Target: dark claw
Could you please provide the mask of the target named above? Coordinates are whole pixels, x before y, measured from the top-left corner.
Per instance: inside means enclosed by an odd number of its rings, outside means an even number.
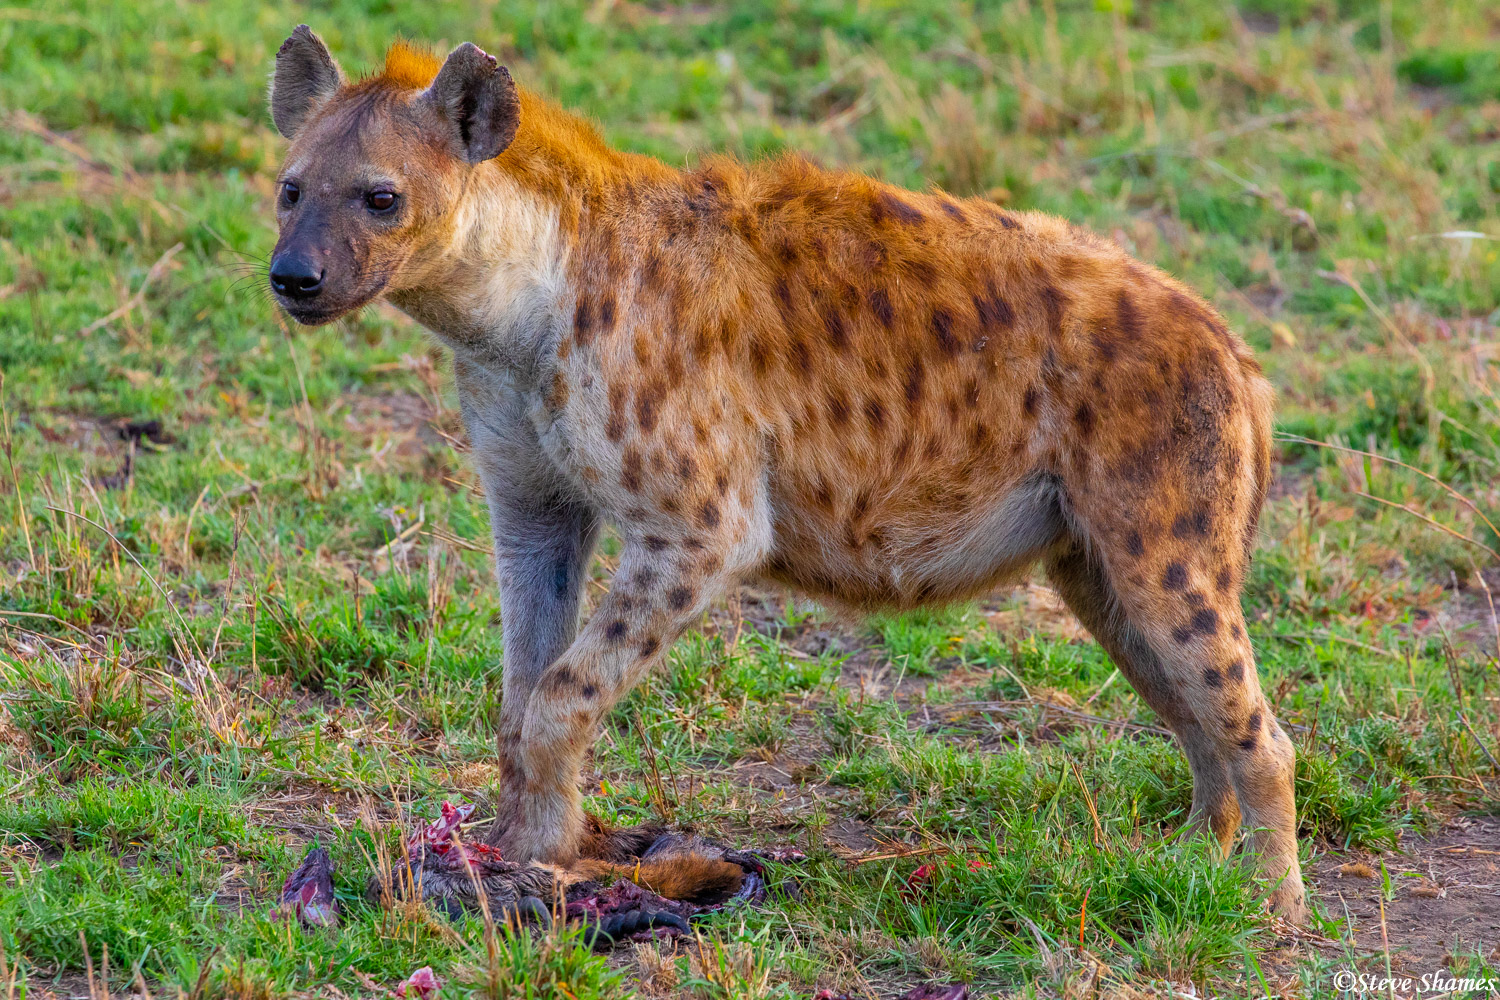
[[[506,909],[503,915],[497,915],[497,919],[509,920],[514,919],[518,925],[526,924],[529,919],[545,929],[550,929],[553,925],[552,911],[537,897],[523,897]]]
[[[454,922],[460,922],[464,919],[465,909],[459,901],[451,897],[445,896],[429,897],[429,901],[434,910]]]
[[[492,919],[498,924],[514,923],[519,926],[535,923],[548,930],[554,925],[551,911],[539,898],[527,896],[491,912]],[[462,921],[466,913],[480,912],[476,903],[469,909],[459,899],[448,896],[432,896],[427,899],[435,911],[455,922]]]
[[[607,948],[637,932],[659,928],[671,928],[685,934],[689,929],[686,920],[675,914],[663,911],[633,910],[614,913],[589,923],[584,932],[584,939],[592,948]]]

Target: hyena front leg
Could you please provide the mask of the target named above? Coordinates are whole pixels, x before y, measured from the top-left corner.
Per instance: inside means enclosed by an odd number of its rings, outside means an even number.
[[[518,742],[532,690],[545,669],[567,649],[577,635],[580,600],[599,529],[599,517],[546,460],[524,399],[514,389],[457,360],[454,367],[460,402],[489,509],[503,625],[502,703],[498,737],[501,765],[515,756],[506,751]],[[492,841],[504,830],[491,830]]]
[[[504,646],[503,650],[502,697],[497,742],[502,769],[515,758],[514,748],[519,743],[531,695],[545,670],[565,652],[577,635],[582,585],[587,576],[599,524],[592,511],[580,505],[557,501],[542,504],[513,502],[498,491],[491,491],[490,507],[500,592]],[[496,826],[489,837],[495,841],[504,831]]]
[[[497,843],[507,860],[567,864],[576,859],[584,830],[578,790],[578,772],[600,722],[729,582],[758,561],[768,534],[764,512],[747,507],[714,510],[713,526],[683,524],[654,530],[625,527],[625,544],[611,588],[573,644],[543,672],[530,696],[517,739],[502,748],[502,786]]]

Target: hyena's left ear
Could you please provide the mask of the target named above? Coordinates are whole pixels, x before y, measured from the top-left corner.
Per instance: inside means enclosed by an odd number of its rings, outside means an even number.
[[[510,145],[519,126],[520,106],[517,90],[507,69],[498,65],[497,60],[471,43],[463,43],[451,53],[424,95],[439,119],[455,152],[469,163],[478,163],[498,155]]]
[[[335,93],[343,80],[342,73],[323,41],[304,24],[298,26],[278,50],[271,88],[270,99],[272,118],[278,131],[289,140],[298,131],[309,113]]]

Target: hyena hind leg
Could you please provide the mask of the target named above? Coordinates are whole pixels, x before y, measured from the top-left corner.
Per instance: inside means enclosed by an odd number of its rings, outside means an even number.
[[[1092,546],[1079,545],[1049,559],[1049,572],[1070,606],[1108,651],[1127,678],[1181,739],[1194,775],[1193,822],[1207,826],[1226,849],[1241,823],[1251,831],[1249,845],[1275,908],[1296,923],[1305,919],[1306,909],[1297,850],[1294,796],[1294,749],[1263,699],[1239,601],[1239,587],[1218,585],[1225,575],[1213,572],[1187,550],[1169,557],[1163,566],[1143,567],[1127,551],[1113,552],[1108,540],[1091,539]]]
[[[1186,833],[1210,831],[1222,852],[1228,853],[1242,819],[1229,771],[1214,741],[1205,732],[1164,665],[1138,630],[1133,629],[1122,611],[1099,560],[1080,544],[1069,544],[1049,556],[1045,564],[1050,582],[1083,624],[1107,652],[1124,677],[1174,733],[1184,749],[1193,777],[1193,797]]]

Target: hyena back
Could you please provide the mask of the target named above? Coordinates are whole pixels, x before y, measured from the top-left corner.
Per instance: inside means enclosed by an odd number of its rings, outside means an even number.
[[[751,167],[717,158],[687,172],[609,148],[588,124],[515,87],[504,68],[470,44],[441,61],[398,44],[378,75],[350,83],[305,26],[282,46],[273,83],[272,115],[292,144],[280,178],[278,242],[270,275],[281,302],[301,322],[326,322],[383,294],[451,347],[461,405],[491,513],[504,628],[500,814],[493,838],[511,860],[571,861],[585,836],[576,780],[601,719],[721,592],[743,578],[769,578],[839,606],[905,608],[972,597],[1042,561],[1055,587],[1185,747],[1195,780],[1192,821],[1227,849],[1243,822],[1276,905],[1295,919],[1304,915],[1293,799],[1293,747],[1263,701],[1239,599],[1269,473],[1271,391],[1245,345],[1193,292],[1103,240],[1057,219],[935,193],[915,193],[790,157]],[[579,597],[600,523],[614,523],[624,543],[610,591],[580,631]]]

